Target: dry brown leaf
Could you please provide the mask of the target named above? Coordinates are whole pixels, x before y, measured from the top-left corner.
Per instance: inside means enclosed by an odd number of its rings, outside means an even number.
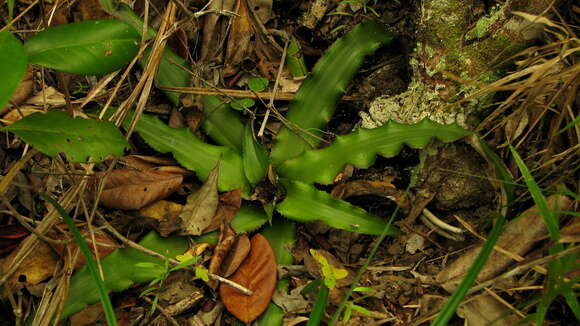
[[[52,276],[58,262],[58,256],[47,243],[40,241],[34,249],[23,261],[12,275],[8,279],[6,283],[9,291],[13,292],[25,286],[27,287],[36,285]],[[3,260],[2,265],[0,265],[0,275],[4,275],[4,271],[7,271],[13,263],[14,256],[20,251],[15,249],[10,255]]]
[[[101,231],[96,231],[94,232],[96,244],[100,260],[104,258],[114,250],[120,247],[114,240],[105,233]],[[56,251],[58,255],[67,259],[71,258],[66,251],[70,250],[70,254],[74,254],[78,246],[76,241],[73,241],[67,244],[52,244],[52,248]],[[83,236],[93,257],[96,257],[92,238],[86,231]],[[74,268],[75,270],[85,265],[86,261],[84,255],[80,253],[75,257],[77,258],[74,264]],[[49,233],[50,237],[57,240],[61,240],[65,239],[62,233]]]
[[[100,199],[100,203],[105,207],[129,210],[136,210],[168,196],[174,192],[181,185],[183,178],[181,175],[151,170],[146,170],[142,171],[129,169],[117,169],[111,171],[106,180]],[[98,188],[99,182],[104,176],[106,172],[98,172],[89,182],[89,189],[93,199],[96,196]]]
[[[220,268],[221,272],[220,275],[224,277],[229,277],[238,269],[241,264],[245,259],[249,253],[250,249],[250,240],[246,234],[242,234],[237,236],[233,245],[229,251],[226,257],[223,261]]]
[[[236,233],[233,229],[229,224],[222,224],[220,228],[220,233],[218,241],[213,253],[209,268],[208,269],[210,273],[216,274],[220,273],[221,266],[224,259],[227,255],[235,240]],[[207,284],[213,288],[217,288],[217,281],[211,280]]]
[[[215,0],[210,2],[207,9],[216,12],[204,16],[204,22],[202,30],[203,36],[203,40],[201,46],[201,61],[213,60],[216,55],[221,44],[221,39],[216,30],[217,24],[220,17],[219,11],[233,11],[235,4],[235,0]]]
[[[537,206],[534,206],[527,210],[519,217],[504,227],[502,233],[495,245],[514,254],[522,256],[526,254],[534,245],[539,240],[548,233]],[[437,274],[436,280],[444,289],[450,293],[454,291],[466,272],[470,268],[480,252],[482,244],[469,250]],[[492,252],[487,262],[477,277],[477,282],[482,282],[495,276],[515,261],[497,250]],[[569,206],[571,201],[568,197],[561,195],[553,195],[547,198],[548,206],[555,211],[565,211]]]
[[[200,127],[201,127],[203,120],[203,112],[198,109],[194,107],[188,109],[185,113],[185,121],[188,127],[193,133],[197,132]]]
[[[183,208],[183,205],[165,200],[160,200],[139,210],[139,216],[156,220],[158,223],[153,225],[153,228],[159,232],[161,236],[166,237],[172,233],[180,229],[180,222],[179,215]]]
[[[484,325],[505,326],[518,325],[521,318],[499,301],[487,293],[483,293],[472,298],[458,307],[457,311],[457,315],[465,320],[465,325]]]
[[[252,37],[254,36],[254,31],[253,24],[247,2],[247,0],[238,0],[237,3],[236,10],[237,16],[233,17],[232,26],[228,37],[228,41],[225,59],[224,60],[225,65],[223,71],[224,76],[226,77],[234,75],[239,70],[238,65],[251,51],[250,46]]]
[[[168,124],[171,128],[182,128],[186,127],[185,119],[183,115],[178,109],[174,108],[173,108],[170,115],[169,119]]]
[[[218,204],[218,195],[217,184],[219,173],[219,160],[215,167],[213,168],[203,186],[197,191],[188,196],[187,202],[179,216],[181,220],[182,231],[181,234],[188,235],[198,235],[202,234],[204,229],[210,225],[213,217],[215,215]]]
[[[254,12],[260,20],[262,24],[266,24],[271,18],[273,15],[272,10],[273,4],[273,0],[249,0],[249,1],[248,5],[252,7]]]
[[[223,222],[229,224],[232,220],[241,206],[241,189],[237,189],[232,191],[224,193],[219,196],[219,204],[216,211],[211,223],[203,232],[205,233],[214,231],[218,229]]]
[[[227,285],[222,283],[220,287],[220,296],[228,311],[245,323],[250,323],[263,313],[270,303],[277,281],[277,266],[274,253],[270,244],[266,238],[260,234],[256,234],[251,241],[251,247],[250,254],[232,277],[231,280],[247,288],[253,292],[252,296],[247,296],[234,289]]]

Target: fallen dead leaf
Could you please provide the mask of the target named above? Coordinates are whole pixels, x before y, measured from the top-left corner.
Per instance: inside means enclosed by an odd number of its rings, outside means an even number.
[[[222,283],[220,287],[220,296],[228,311],[245,323],[251,323],[260,315],[265,311],[271,300],[277,281],[277,266],[274,253],[270,244],[266,238],[260,234],[256,234],[251,241],[251,249],[248,257],[232,277],[231,280],[247,288],[253,292],[253,295],[247,296],[241,293],[227,285]]]
[[[223,223],[230,223],[233,219],[241,206],[241,189],[237,189],[232,191],[224,193],[219,196],[219,204],[210,225],[204,229],[203,233],[212,232],[219,229],[220,225]]]
[[[156,223],[152,223],[154,228],[159,232],[161,236],[166,237],[172,233],[180,229],[180,222],[179,215],[183,208],[183,205],[165,200],[160,200],[139,210],[139,216],[143,218],[150,218],[156,221]]]
[[[227,255],[235,240],[236,233],[230,225],[224,223],[220,228],[220,233],[219,237],[218,242],[214,250],[208,271],[214,274],[219,274],[221,267],[223,261]],[[215,289],[218,285],[216,281],[212,280],[207,284]]]
[[[254,35],[254,31],[252,19],[248,7],[247,0],[238,0],[235,11],[237,15],[232,18],[232,26],[228,37],[228,41],[224,63],[223,75],[226,77],[234,75],[239,70],[239,63],[250,53],[251,49],[250,47],[252,38]]]
[[[40,241],[34,249],[23,261],[12,275],[8,279],[6,283],[9,291],[13,292],[20,289],[25,286],[27,287],[36,285],[50,277],[54,274],[58,261],[58,257],[49,245],[42,241]],[[0,275],[2,275],[9,269],[12,264],[14,256],[18,253],[18,250],[14,250],[8,257],[6,257],[0,266]]]
[[[220,275],[224,277],[228,277],[232,275],[239,267],[246,258],[249,253],[250,249],[250,240],[246,234],[242,234],[237,236],[232,247],[223,261],[220,267],[221,272]]]
[[[459,306],[457,311],[457,315],[465,320],[466,325],[484,325],[505,326],[516,325],[521,318],[517,317],[511,310],[487,293],[479,295],[472,298],[467,302]]]
[[[504,227],[502,233],[495,245],[514,254],[522,256],[526,254],[534,245],[537,241],[547,234],[547,230],[537,206],[533,206],[527,210],[519,217]],[[444,289],[450,293],[454,291],[465,274],[477,257],[483,245],[479,245],[469,250],[437,274],[436,280]],[[492,252],[487,262],[477,277],[477,282],[481,282],[489,279],[497,275],[515,261],[497,250]],[[565,211],[569,206],[571,201],[568,197],[561,195],[553,195],[547,198],[548,206],[555,211]]]
[[[117,169],[111,171],[106,180],[100,199],[102,205],[107,207],[128,210],[136,210],[146,206],[171,194],[182,184],[183,176],[170,173],[148,170],[141,171],[130,169]],[[95,198],[100,180],[104,177],[105,172],[99,172],[94,177],[89,180],[89,191],[92,198]]]
[[[207,179],[200,189],[188,196],[187,202],[179,216],[181,220],[182,235],[200,235],[210,224],[216,212],[219,200],[218,197],[217,183],[219,174],[219,161],[211,171]]]

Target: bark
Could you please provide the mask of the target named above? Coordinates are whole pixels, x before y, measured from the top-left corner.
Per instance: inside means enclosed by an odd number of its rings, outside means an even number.
[[[375,128],[390,120],[394,120],[403,123],[415,123],[426,117],[440,123],[452,123],[456,122],[465,127],[472,125],[471,121],[493,101],[493,95],[476,98],[468,98],[478,89],[478,85],[495,81],[504,76],[513,60],[513,55],[524,49],[541,36],[544,25],[529,22],[512,13],[517,10],[535,14],[541,13],[549,4],[539,0],[529,0],[509,1],[486,9],[482,0],[425,0],[420,3],[420,11],[417,35],[418,39],[411,61],[412,79],[406,92],[393,96],[383,96],[376,99],[371,103],[369,113],[361,113],[363,122],[362,126],[366,128]]]

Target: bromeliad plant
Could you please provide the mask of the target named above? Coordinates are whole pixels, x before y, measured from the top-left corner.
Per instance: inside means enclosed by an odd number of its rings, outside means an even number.
[[[253,133],[253,119],[242,124],[241,115],[218,97],[204,97],[204,130],[218,145],[207,144],[195,137],[189,129],[173,129],[154,116],[143,114],[134,129],[152,148],[162,153],[171,153],[182,166],[196,173],[203,182],[219,160],[220,166],[218,189],[222,192],[240,188],[247,199],[255,185],[263,181],[270,166],[278,178],[277,182],[284,188],[283,200],[273,206],[277,212],[289,219],[301,222],[321,221],[335,228],[371,235],[381,234],[387,225],[386,221],[344,201],[334,199],[327,193],[316,188],[313,183],[331,185],[335,176],[349,163],[358,168],[367,168],[374,162],[376,155],[395,156],[404,144],[414,148],[421,148],[434,138],[447,142],[462,138],[469,133],[456,125],[440,125],[426,119],[415,125],[404,125],[392,122],[373,130],[359,130],[345,136],[340,136],[329,146],[323,149],[316,149],[341,97],[351,80],[363,63],[364,57],[392,40],[393,36],[378,23],[368,22],[359,25],[332,45],[316,65],[290,105],[282,127],[269,154],[264,145],[258,142]],[[80,134],[67,135],[71,130],[63,127],[71,121],[79,121],[65,117],[57,117],[54,113],[43,115],[35,114],[4,129],[15,133],[50,156],[58,154],[47,150],[46,141],[41,141],[43,134],[52,133],[51,146],[86,140],[92,135]],[[132,283],[150,281],[158,275],[135,274],[135,266],[142,262],[164,263],[132,249],[119,249],[101,261],[106,275],[105,284],[108,290],[117,291],[128,288]],[[73,276],[63,318],[98,300],[91,292],[86,270],[81,270]],[[184,252],[186,243],[176,238],[163,239],[151,233],[141,242],[143,246],[171,257]],[[233,221],[236,232],[246,232],[254,230],[267,220],[265,212],[244,205]],[[164,63],[181,61],[170,60],[175,56],[167,49],[161,61],[158,76],[167,76]],[[102,151],[96,155],[88,151],[77,155],[82,162],[89,157],[98,160],[103,157]],[[166,86],[188,86],[179,83],[185,78],[172,78],[176,83],[166,79],[158,81]],[[51,125],[41,124],[42,116],[53,121]],[[390,225],[387,234],[394,234],[399,231]],[[70,150],[73,154],[79,151],[78,146]],[[170,93],[170,99],[175,102],[175,93]],[[132,112],[125,124],[126,128],[132,117]]]

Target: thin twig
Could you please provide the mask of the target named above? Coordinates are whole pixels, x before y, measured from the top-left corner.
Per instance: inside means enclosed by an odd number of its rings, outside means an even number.
[[[158,85],[158,88],[165,91],[170,91],[185,94],[217,96],[223,95],[234,98],[245,98],[262,99],[267,100],[272,97],[275,100],[290,101],[294,99],[296,93],[292,92],[276,92],[275,97],[273,92],[253,92],[250,90],[238,90],[217,88],[189,87],[170,87]],[[360,98],[351,96],[343,96],[341,100],[350,101],[362,100]]]
[[[58,240],[49,238],[27,223],[26,217],[19,214],[16,210],[5,197],[4,194],[0,194],[0,199],[2,203],[9,209],[9,214],[17,219],[22,226],[30,232],[37,236],[41,240],[49,243],[56,244],[66,244],[71,242],[71,240]]]

